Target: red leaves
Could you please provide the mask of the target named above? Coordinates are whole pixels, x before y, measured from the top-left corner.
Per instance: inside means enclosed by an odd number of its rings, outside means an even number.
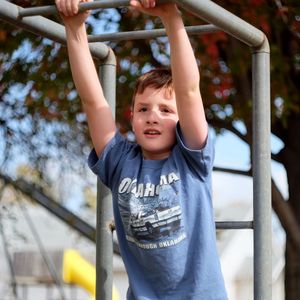
[[[123,113],[123,116],[126,121],[129,122],[131,121],[132,112],[131,107],[129,104],[125,109]]]
[[[0,42],[5,42],[7,38],[7,31],[0,29]]]
[[[266,16],[260,16],[260,21],[259,19],[260,25],[260,27],[263,32],[267,35],[269,34],[271,30],[270,31],[270,26]]]
[[[212,43],[206,47],[207,54],[213,59],[214,59],[214,60],[218,58],[219,52],[217,47],[215,43]]]
[[[209,34],[202,36],[201,37],[201,41],[205,47],[206,51],[206,53],[209,57],[211,61],[213,64],[217,64],[218,63],[219,55],[218,43],[222,42],[227,40],[227,37],[225,33],[223,32],[219,32],[217,33]]]

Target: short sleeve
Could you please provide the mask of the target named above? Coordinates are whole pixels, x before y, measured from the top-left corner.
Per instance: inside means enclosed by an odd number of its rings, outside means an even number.
[[[178,145],[179,148],[186,160],[191,169],[199,176],[203,179],[211,174],[213,166],[214,156],[214,147],[210,132],[208,130],[208,134],[206,142],[202,149],[196,150],[190,149],[185,145],[184,138],[179,124],[178,122],[176,129],[176,133]]]
[[[88,165],[93,172],[98,175],[100,179],[104,184],[110,188],[112,188],[112,184],[113,180],[121,168],[124,161],[124,158],[129,151],[133,146],[117,131],[114,137],[108,143],[99,157],[97,156],[94,148],[89,155],[88,160]]]

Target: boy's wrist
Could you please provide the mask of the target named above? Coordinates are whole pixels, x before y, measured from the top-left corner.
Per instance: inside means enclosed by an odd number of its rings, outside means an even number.
[[[79,26],[74,26],[70,24],[65,24],[65,27],[67,36],[73,38],[77,40],[87,39],[87,37],[85,23],[83,23]]]
[[[181,12],[176,8],[178,7],[173,7],[175,8],[171,10],[166,12],[166,13],[160,16],[160,18],[163,24],[165,25],[172,22],[178,20],[176,21],[181,20],[182,22],[182,16]]]
[[[166,30],[168,31],[169,28],[173,28],[174,29],[179,27],[184,26],[183,23],[182,17],[180,11],[177,11],[177,12],[171,15],[166,16],[162,17],[161,16],[161,20]]]

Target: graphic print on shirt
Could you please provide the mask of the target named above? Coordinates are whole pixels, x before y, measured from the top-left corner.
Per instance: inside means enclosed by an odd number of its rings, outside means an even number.
[[[126,234],[127,240],[133,242],[141,248],[148,249],[167,247],[177,244],[183,240],[186,236],[183,225],[182,218],[182,213],[181,206],[178,199],[178,193],[176,189],[176,182],[179,181],[179,176],[173,172],[160,177],[160,183],[156,185],[150,182],[142,183],[137,184],[137,180],[127,177],[122,179],[119,185],[118,192],[119,199],[118,200],[119,208]]]

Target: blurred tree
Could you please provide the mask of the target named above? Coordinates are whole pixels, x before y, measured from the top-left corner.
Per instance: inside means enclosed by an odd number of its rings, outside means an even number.
[[[2,22],[0,28],[0,89],[1,93],[0,112],[0,135],[6,143],[3,162],[8,163],[17,150],[21,150],[42,174],[47,157],[74,157],[87,153],[88,149],[87,129],[84,116],[71,79],[65,50],[59,45],[43,38],[34,36]],[[271,77],[272,133],[282,141],[285,146],[277,153],[272,153],[272,159],[282,164],[286,170],[289,188],[289,200],[284,198],[272,180],[272,200],[273,206],[287,234],[286,261],[286,300],[300,300],[300,186],[298,182],[300,167],[298,155],[300,151],[300,93],[300,9],[298,0],[285,1],[277,0],[246,0],[242,2],[235,0],[217,0],[216,2],[238,16],[264,31],[270,41],[271,55]],[[232,37],[220,32],[191,38],[201,70],[201,89],[209,122],[218,132],[229,130],[235,134],[251,148],[252,144],[251,89],[251,54],[246,47]],[[166,37],[153,40],[107,42],[113,48],[118,58],[117,119],[122,130],[126,132],[129,128],[131,94],[136,77],[144,71],[157,66],[170,64]],[[88,22],[90,33],[97,33],[105,31],[126,31],[161,27],[159,20],[145,16],[124,8],[94,11]],[[12,1],[21,6],[49,5],[54,1],[20,1]],[[184,13],[186,25],[202,24],[199,19],[188,13]],[[242,131],[236,125],[239,120],[245,125],[246,130]]]

